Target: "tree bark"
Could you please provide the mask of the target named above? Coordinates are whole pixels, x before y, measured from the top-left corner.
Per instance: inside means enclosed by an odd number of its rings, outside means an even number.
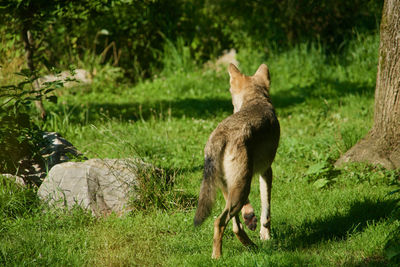
[[[32,86],[37,90],[40,89],[40,86],[36,76],[36,71],[33,58],[34,54],[34,44],[32,36],[27,26],[28,25],[24,25],[22,31],[22,39],[23,39],[26,56],[27,64],[29,69],[34,77],[34,81]],[[40,114],[40,116],[44,121],[47,115],[45,110],[41,99],[38,100],[34,102]]]
[[[379,57],[375,96],[374,125],[368,134],[352,148],[339,158],[335,165],[339,166],[346,162],[367,162],[375,165],[379,164],[388,169],[395,169],[400,168],[400,0],[385,0],[380,28],[380,38]]]

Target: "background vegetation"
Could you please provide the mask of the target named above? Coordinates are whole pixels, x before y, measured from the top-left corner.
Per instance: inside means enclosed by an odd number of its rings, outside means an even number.
[[[322,4],[311,1],[248,2],[240,1],[80,1],[79,5],[66,1],[55,1],[43,14],[38,4],[37,13],[51,16],[43,24],[31,28],[37,47],[36,60],[39,74],[43,75],[53,68],[66,69],[71,66],[88,69],[93,75],[93,82],[55,90],[47,93],[58,98],[58,103],[44,102],[48,114],[46,122],[39,120],[28,97],[15,98],[2,107],[2,118],[24,111],[29,123],[19,128],[29,130],[33,137],[2,122],[0,141],[10,136],[2,129],[15,129],[12,135],[25,137],[34,146],[38,129],[59,132],[89,158],[125,158],[137,156],[164,169],[173,180],[175,185],[157,184],[151,174],[141,188],[146,203],[133,202],[134,212],[124,217],[95,218],[77,207],[70,210],[50,210],[36,198],[35,188],[24,188],[0,177],[0,266],[34,266],[41,265],[64,266],[100,265],[113,266],[131,265],[202,266],[208,265],[227,266],[265,266],[396,265],[399,260],[400,218],[398,202],[399,172],[361,164],[350,165],[340,170],[333,168],[332,163],[363,136],[371,126],[379,40],[378,29],[382,1],[331,2]],[[253,74],[261,62],[267,63],[271,71],[272,81],[271,95],[281,123],[282,136],[276,160],[273,166],[275,176],[272,201],[272,240],[264,243],[257,241],[258,232],[249,235],[258,244],[258,249],[249,251],[242,247],[229,228],[224,238],[224,254],[220,261],[211,261],[212,218],[199,228],[193,228],[192,220],[201,179],[204,145],[210,133],[222,119],[232,113],[227,73],[204,63],[232,47],[238,50],[239,67],[245,74]],[[11,89],[30,97],[30,83],[22,83],[31,76],[14,75],[25,67],[24,52],[15,15],[9,15],[0,28],[0,85],[16,85]],[[258,181],[254,179],[250,200],[259,211]],[[36,4],[42,1],[9,1],[7,7],[19,11],[22,3]],[[10,98],[10,87],[2,87],[2,102]],[[222,208],[223,201],[220,195],[212,216],[216,216]],[[1,149],[1,155],[6,158],[9,150]]]
[[[331,50],[338,52],[355,32],[362,33],[376,29],[380,19],[383,2],[371,0],[343,1],[327,1],[320,3],[316,1],[243,1],[231,0],[213,1],[203,0],[199,1],[185,0],[172,1],[154,0],[139,1],[133,0],[62,1],[58,0],[50,2],[41,0],[33,1],[6,0],[0,5],[2,14],[1,23],[2,42],[0,57],[2,61],[7,60],[10,47],[22,48],[20,33],[23,27],[30,28],[40,52],[36,55],[41,63],[48,68],[56,66],[65,68],[71,64],[87,64],[94,60],[92,56],[100,56],[102,62],[107,61],[123,68],[126,75],[135,80],[155,74],[163,68],[162,59],[165,44],[181,40],[198,64],[219,55],[224,49],[235,48],[239,50],[251,46],[265,53],[269,49],[275,48],[282,50],[299,43],[312,40],[328,45]]]

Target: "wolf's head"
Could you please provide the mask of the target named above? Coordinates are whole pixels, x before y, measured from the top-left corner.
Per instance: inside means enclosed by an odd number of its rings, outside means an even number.
[[[256,72],[253,76],[244,76],[233,63],[228,66],[228,70],[230,77],[230,92],[232,97],[232,101],[234,108],[234,113],[238,112],[241,108],[244,103],[252,99],[259,97],[269,97],[270,80],[270,76],[268,68],[266,64],[261,64]]]

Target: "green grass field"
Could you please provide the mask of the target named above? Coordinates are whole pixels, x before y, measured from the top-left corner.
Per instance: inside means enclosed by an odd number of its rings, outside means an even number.
[[[175,184],[160,198],[166,208],[155,207],[150,200],[146,209],[138,209],[123,217],[94,218],[78,207],[68,211],[50,211],[36,199],[34,190],[20,188],[3,179],[0,186],[0,265],[5,266],[265,266],[396,266],[395,259],[389,260],[388,248],[400,226],[399,193],[389,194],[399,188],[399,173],[363,164],[353,164],[337,170],[333,166],[335,160],[367,133],[372,123],[379,36],[360,36],[347,44],[341,55],[329,55],[318,45],[299,45],[285,52],[262,54],[251,49],[239,52],[240,70],[251,76],[262,62],[267,63],[271,72],[271,96],[281,124],[281,141],[273,167],[274,177],[272,196],[272,240],[262,243],[258,238],[259,226],[255,232],[246,231],[259,248],[252,250],[245,249],[235,237],[230,227],[225,231],[222,258],[217,261],[211,259],[213,227],[213,218],[219,214],[225,204],[220,194],[211,215],[200,228],[195,228],[192,223],[202,176],[203,148],[209,135],[219,122],[233,112],[229,91],[229,77],[226,71],[217,72],[194,64],[171,52],[168,67],[159,77],[131,85],[113,78],[113,69],[106,66],[90,87],[84,85],[59,91],[58,105],[47,103],[49,118],[42,126],[45,130],[58,131],[89,158],[117,158],[140,157],[172,173]],[[250,199],[259,216],[260,203],[257,177],[253,181]]]

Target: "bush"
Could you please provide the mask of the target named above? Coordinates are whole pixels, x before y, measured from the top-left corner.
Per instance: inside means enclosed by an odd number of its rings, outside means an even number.
[[[42,132],[34,122],[34,118],[31,111],[31,102],[45,97],[52,102],[56,102],[57,98],[53,95],[47,95],[57,88],[63,85],[62,81],[46,82],[40,89],[36,90],[32,85],[36,80],[35,76],[28,70],[22,70],[19,75],[23,76],[24,80],[16,85],[0,86],[0,100],[2,104],[0,108],[0,173],[6,173],[17,174],[24,173],[25,169],[30,168],[33,163],[45,164],[40,151],[45,145],[45,141]]]
[[[9,173],[14,174],[19,172],[20,165],[22,160],[26,161],[35,160],[36,163],[41,160],[40,151],[40,146],[44,141],[41,133],[38,127],[30,120],[30,116],[26,113],[20,110],[15,112],[5,109],[0,109],[0,152],[1,150],[0,159],[0,173]]]

